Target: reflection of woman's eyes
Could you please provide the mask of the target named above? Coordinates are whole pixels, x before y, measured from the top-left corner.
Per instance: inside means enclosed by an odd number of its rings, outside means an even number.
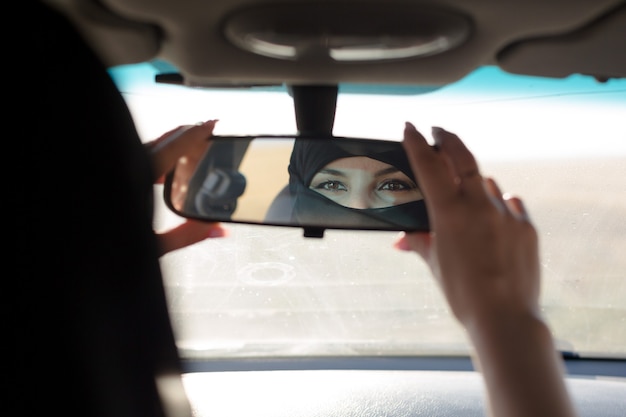
[[[322,190],[335,192],[338,191],[347,191],[347,187],[342,183],[340,181],[332,180],[327,180],[319,183],[313,186],[312,188],[316,190]]]
[[[390,191],[394,192],[399,191],[406,191],[411,190],[416,188],[416,185],[405,181],[393,179],[385,181],[378,186],[378,191]]]

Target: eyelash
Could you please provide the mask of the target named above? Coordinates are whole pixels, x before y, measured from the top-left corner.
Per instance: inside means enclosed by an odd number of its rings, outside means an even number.
[[[392,179],[383,181],[377,188],[378,191],[383,191],[398,192],[411,190],[417,187],[416,186],[407,182],[400,180]],[[347,191],[347,187],[341,182],[336,180],[325,180],[315,185],[313,188],[317,190],[323,190],[332,192]],[[399,185],[400,189],[393,189],[385,190],[384,188],[390,185]]]
[[[401,191],[407,191],[416,188],[416,186],[405,181],[394,179],[390,179],[392,180],[386,180],[378,187],[377,188],[379,191],[384,189],[382,188],[384,187],[391,184],[398,185],[402,188],[399,189],[393,190],[387,190],[390,191],[394,192]]]
[[[314,189],[319,190],[323,190],[332,192],[347,191],[347,187],[342,183],[340,181],[332,180],[326,180],[319,183],[313,187]],[[331,184],[335,185],[336,186],[338,185],[342,187],[342,189],[333,189],[329,188]]]

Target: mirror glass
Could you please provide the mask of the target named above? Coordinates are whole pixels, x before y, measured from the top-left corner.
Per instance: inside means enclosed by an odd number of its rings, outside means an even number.
[[[400,142],[359,138],[333,137],[256,136],[236,137],[214,136],[201,155],[187,155],[179,160],[174,170],[168,175],[165,186],[165,198],[169,208],[183,217],[212,221],[278,225],[325,229],[402,230],[428,230],[428,218],[422,193]]]

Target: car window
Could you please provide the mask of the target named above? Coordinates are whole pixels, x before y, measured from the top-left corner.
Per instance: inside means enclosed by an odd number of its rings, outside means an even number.
[[[401,140],[405,121],[411,121],[427,136],[434,125],[459,134],[477,157],[485,175],[496,177],[503,190],[522,196],[540,233],[543,282],[542,309],[553,330],[559,349],[590,357],[626,357],[626,256],[626,80],[613,80],[603,83],[581,75],[556,80],[508,74],[494,67],[483,67],[450,85],[438,88],[426,88],[419,94],[405,86],[340,86],[334,133],[338,135]],[[300,228],[228,224],[229,237],[210,240],[162,256],[161,263],[177,343],[183,357],[215,357],[337,355],[466,355],[471,347],[459,324],[454,320],[441,293],[422,260],[416,254],[399,252],[391,248],[396,232],[354,231],[326,231],[324,238],[304,238]],[[109,71],[129,106],[143,141],[150,141],[176,126],[217,118],[216,134],[296,134],[292,99],[284,87],[240,89],[205,89],[154,83],[158,65],[145,63],[113,68]],[[164,230],[183,222],[162,203],[162,186],[155,185],[155,230]]]

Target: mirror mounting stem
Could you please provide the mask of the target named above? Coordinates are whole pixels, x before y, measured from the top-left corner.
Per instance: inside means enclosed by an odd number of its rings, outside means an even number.
[[[336,108],[338,89],[338,85],[292,85],[288,87],[293,100],[296,120],[298,131],[301,135],[312,135],[331,136],[333,130]]]

